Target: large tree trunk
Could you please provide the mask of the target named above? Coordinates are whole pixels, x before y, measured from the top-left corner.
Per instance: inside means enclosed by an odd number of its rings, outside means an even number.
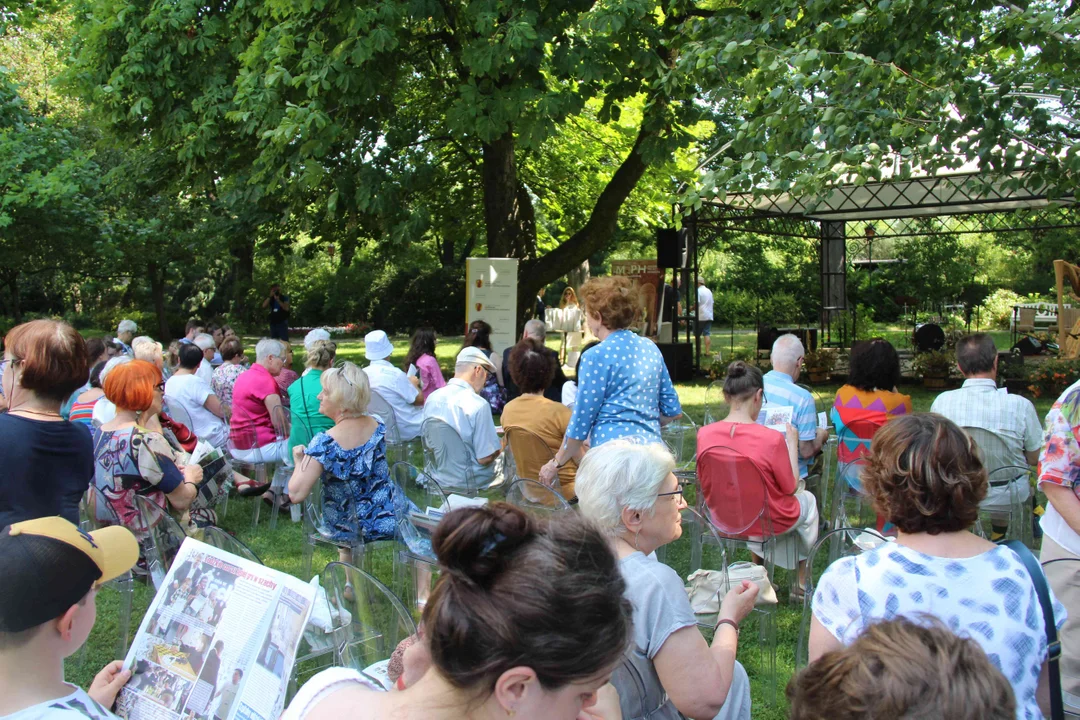
[[[152,300],[158,324],[158,336],[166,345],[171,337],[166,311],[165,275],[167,266],[159,268],[155,261],[148,264],[148,273],[150,280]]]
[[[515,142],[511,128],[499,138],[483,145],[483,158],[482,167],[485,219],[487,242],[487,253],[489,257],[511,257],[521,228],[519,185],[514,154]]]
[[[590,266],[587,259],[579,265],[568,272],[566,276],[567,280],[569,286],[573,287],[576,294],[580,295],[580,289],[582,285],[590,279]]]
[[[234,315],[244,317],[245,302],[247,294],[253,284],[255,245],[254,229],[251,229],[234,240],[229,249],[235,260],[233,271],[234,288],[233,309]]]

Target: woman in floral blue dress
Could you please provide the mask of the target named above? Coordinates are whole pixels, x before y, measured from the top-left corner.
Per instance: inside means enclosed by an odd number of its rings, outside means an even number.
[[[307,497],[319,478],[323,483],[323,520],[328,539],[339,545],[339,557],[344,562],[353,562],[352,548],[363,543],[392,538],[395,533],[393,493],[386,456],[385,427],[378,419],[364,414],[372,395],[366,374],[350,361],[340,367],[326,370],[320,378],[322,390],[318,396],[320,413],[335,420],[334,428],[315,435],[306,447],[297,445],[293,452],[295,468],[288,487],[290,499],[295,504]]]

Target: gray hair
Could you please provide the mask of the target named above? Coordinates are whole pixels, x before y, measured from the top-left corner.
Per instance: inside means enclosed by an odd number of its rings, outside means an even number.
[[[200,333],[193,338],[192,343],[203,350],[213,349],[216,347],[216,343],[211,335],[206,333]]]
[[[127,332],[135,333],[138,329],[137,323],[129,319],[122,319],[118,325],[117,332],[119,334]]]
[[[524,328],[524,335],[544,341],[546,334],[546,324],[541,320],[533,318],[526,322]]]
[[[622,510],[627,509],[652,513],[663,482],[676,466],[675,458],[662,444],[638,442],[629,437],[604,443],[587,451],[576,473],[575,488],[581,513],[595,524],[599,530],[613,538],[626,530],[622,522]]]
[[[270,338],[263,338],[258,341],[255,349],[256,355],[256,362],[260,364],[264,364],[270,356],[274,356],[284,358],[285,354],[284,344],[278,340]]]
[[[455,375],[462,374],[469,371],[469,369],[473,367],[478,366],[478,363],[473,362],[469,361],[463,362],[457,362],[455,365]]]
[[[104,387],[106,378],[113,368],[131,361],[133,358],[127,355],[120,355],[110,359],[105,365],[99,375],[99,380],[101,387]]]
[[[771,352],[770,358],[774,367],[778,364],[793,365],[805,354],[805,349],[800,339],[796,335],[788,333],[780,336],[774,341]]]
[[[135,359],[145,360],[154,363],[163,359],[163,348],[162,344],[147,336],[141,336],[133,339],[131,345]]]

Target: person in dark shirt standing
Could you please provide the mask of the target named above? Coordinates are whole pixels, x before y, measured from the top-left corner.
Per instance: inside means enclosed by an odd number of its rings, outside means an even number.
[[[262,304],[262,308],[269,308],[270,338],[288,341],[288,322],[290,303],[287,295],[282,294],[280,285],[276,283],[271,286],[269,294]]]
[[[9,411],[0,416],[0,465],[5,471],[0,486],[0,529],[16,522],[58,515],[77,525],[79,520],[78,506],[94,475],[94,456],[89,427],[64,420],[59,412],[63,401],[86,381],[88,358],[85,340],[68,324],[51,320],[37,320],[15,327],[6,337],[7,348],[3,360],[2,390],[9,401]]]

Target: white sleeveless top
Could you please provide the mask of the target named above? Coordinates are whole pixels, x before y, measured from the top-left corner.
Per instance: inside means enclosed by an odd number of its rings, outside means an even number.
[[[358,685],[371,690],[385,691],[374,682],[352,669],[335,667],[317,673],[301,687],[290,704],[281,715],[280,720],[304,720],[315,706],[334,693],[349,686]]]

